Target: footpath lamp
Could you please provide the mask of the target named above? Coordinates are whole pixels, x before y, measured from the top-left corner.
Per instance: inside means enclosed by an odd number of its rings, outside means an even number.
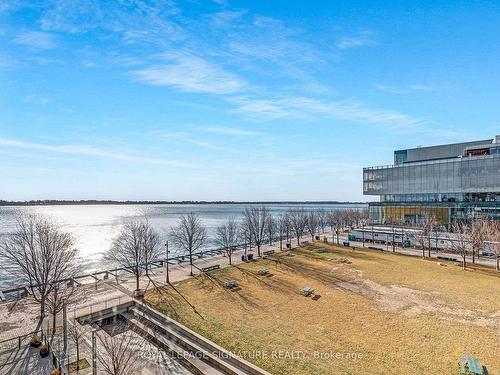
[[[167,240],[165,244],[166,250],[166,280],[167,284],[170,284],[169,277],[169,267],[168,269],[169,263],[169,253],[168,242]]]

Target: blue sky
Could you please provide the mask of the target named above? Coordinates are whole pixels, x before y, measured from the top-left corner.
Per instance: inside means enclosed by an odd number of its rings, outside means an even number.
[[[368,200],[362,196],[362,166],[391,164],[393,149],[494,137],[500,133],[500,22],[500,3],[475,1],[194,1],[44,1],[0,0],[0,199],[151,199],[174,200]]]

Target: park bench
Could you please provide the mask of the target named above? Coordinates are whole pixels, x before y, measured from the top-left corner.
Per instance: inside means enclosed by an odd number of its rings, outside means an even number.
[[[201,271],[204,273],[216,270],[220,268],[220,265],[218,264],[214,265],[201,268]]]
[[[442,260],[454,261],[455,263],[457,260],[457,258],[449,256],[437,256],[437,259]]]
[[[246,255],[245,254],[241,255],[241,260],[245,262],[246,261],[252,261],[253,259],[254,254],[252,253],[250,253]]]
[[[262,253],[264,257],[267,256],[273,255],[275,252],[274,250],[267,250],[269,251],[265,251]]]

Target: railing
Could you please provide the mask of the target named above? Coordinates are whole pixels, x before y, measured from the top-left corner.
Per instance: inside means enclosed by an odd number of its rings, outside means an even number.
[[[134,299],[127,295],[122,295],[109,299],[105,299],[81,306],[74,306],[74,308],[67,313],[73,316],[74,319],[84,316],[91,315],[96,312],[97,312],[121,305],[125,303],[130,302]]]
[[[0,353],[12,350],[16,350],[30,345],[32,339],[35,335],[39,335],[41,337],[43,331],[39,330],[38,331],[34,331],[27,334],[21,335],[3,340],[0,340]]]

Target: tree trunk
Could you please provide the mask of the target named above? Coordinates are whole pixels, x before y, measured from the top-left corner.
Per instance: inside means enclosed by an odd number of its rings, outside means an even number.
[[[54,335],[56,331],[56,317],[57,315],[55,311],[54,312],[52,315],[52,326],[53,324],[52,330],[52,334]]]
[[[258,245],[257,243],[257,248],[259,258],[261,256],[260,245],[261,247],[260,242]]]
[[[40,307],[40,317],[41,319],[45,318],[45,297],[43,297],[41,298]]]
[[[79,345],[80,344],[76,343],[76,357],[77,363],[76,368],[77,372],[80,368],[80,362],[79,364],[80,360],[80,356]]]
[[[189,254],[190,262],[190,276],[194,276],[193,271],[193,265],[192,252],[191,250]]]
[[[498,271],[500,271],[500,256],[497,256],[496,269]]]
[[[280,252],[282,249],[282,239],[280,235]]]
[[[466,270],[466,255],[464,255],[463,258],[463,270]]]
[[[301,237],[297,236],[297,245],[300,246],[300,238]]]
[[[476,253],[475,249],[473,249],[472,254],[472,262],[474,265],[475,261],[475,253]]]
[[[139,290],[140,283],[138,271],[136,274],[136,290]]]

